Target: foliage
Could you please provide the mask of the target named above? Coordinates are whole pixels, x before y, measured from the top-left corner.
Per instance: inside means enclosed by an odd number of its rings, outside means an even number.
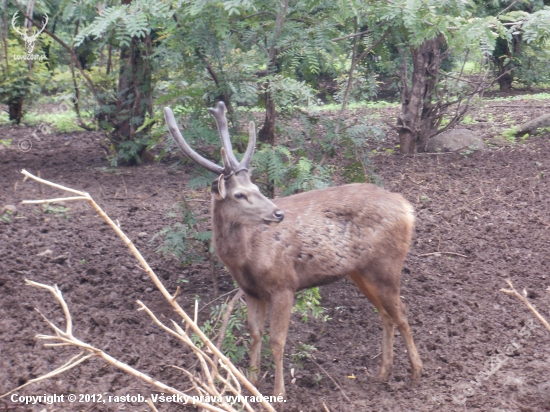
[[[13,218],[14,213],[10,210],[5,210],[0,216],[0,222],[2,222],[11,223]]]
[[[330,185],[330,172],[328,168],[316,166],[306,157],[295,158],[287,147],[280,145],[276,146],[262,145],[260,150],[257,151],[252,161],[253,173],[255,181],[267,196],[271,195],[267,189],[274,185],[275,188],[280,188],[282,196],[300,192],[327,187]]]
[[[247,307],[238,300],[229,318],[223,341],[222,340],[221,350],[232,362],[237,364],[245,357],[247,350],[246,348],[249,341],[249,337],[241,332],[246,325],[247,313]],[[224,304],[211,307],[210,318],[201,326],[201,330],[212,340],[217,336],[222,325],[222,319],[226,312],[228,304]],[[197,346],[202,345],[202,342],[196,333],[191,336],[193,341]]]
[[[293,364],[303,368],[302,361],[309,359],[316,359],[313,353],[317,351],[317,349],[315,346],[303,343],[301,343],[296,345],[294,353],[290,355],[291,360]]]
[[[45,203],[41,205],[41,213],[47,214],[51,214],[57,217],[61,217],[66,219],[70,219],[70,215],[68,213],[70,209],[70,208],[64,206],[58,205],[60,206],[55,206],[48,203]]]
[[[167,226],[154,236],[152,240],[159,236],[163,236],[163,244],[157,249],[157,253],[161,253],[166,257],[173,257],[185,265],[198,261],[204,260],[205,253],[210,250],[211,232],[201,229],[207,219],[198,219],[186,200],[177,204],[173,211],[168,214],[168,218],[177,218],[182,219],[171,226]]]
[[[516,126],[514,126],[507,129],[502,132],[502,136],[509,142],[513,144],[517,143],[516,142],[516,136],[518,131],[518,127]]]
[[[353,79],[349,98],[351,102],[358,102],[371,100],[377,96],[377,75],[375,74],[368,76],[355,70],[353,74]],[[334,100],[339,103],[342,103],[348,82],[349,74],[341,74],[336,80],[339,90],[334,96]]]
[[[6,104],[10,104],[21,101],[30,102],[39,95],[44,85],[47,81],[47,69],[43,61],[34,61],[32,71],[29,70],[27,61],[23,60],[9,60],[9,70],[3,64],[1,68],[2,74],[0,81],[0,103]],[[8,39],[8,56],[17,55],[26,55],[25,49],[15,40]]]
[[[301,317],[302,322],[307,323],[311,315],[314,319],[321,318],[325,322],[330,319],[329,315],[325,313],[326,309],[320,305],[321,296],[318,287],[312,287],[314,288],[305,289],[298,292],[296,294],[297,301],[292,310],[293,312],[297,312],[301,314],[302,318]]]

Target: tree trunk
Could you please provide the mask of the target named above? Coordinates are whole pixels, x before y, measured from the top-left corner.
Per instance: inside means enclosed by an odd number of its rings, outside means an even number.
[[[139,137],[137,131],[143,124],[148,113],[150,114],[152,109],[152,70],[147,56],[151,54],[152,45],[150,36],[146,35],[144,39],[132,38],[130,45],[121,47],[120,52],[120,65],[116,106],[117,110],[114,130],[111,137],[118,143],[117,151],[122,143],[129,140],[134,141]],[[138,156],[143,156],[147,146],[142,145],[137,151]]]
[[[270,43],[267,56],[267,67],[266,74],[268,75],[274,72],[276,68],[276,60],[278,53],[276,46],[276,42],[282,34],[283,29],[288,9],[289,0],[283,0],[280,4],[281,7],[278,11],[276,19],[274,31]],[[275,131],[276,109],[272,94],[269,90],[269,82],[266,89],[265,98],[266,112],[264,125],[259,131],[258,136],[260,141],[272,145],[275,143]]]
[[[521,52],[522,39],[521,35],[515,35],[512,39],[512,49],[510,49],[510,44],[504,39],[498,38],[495,50],[493,55],[497,65],[497,81],[499,85],[500,91],[508,91],[512,89],[512,85],[514,78],[513,72],[514,64],[514,56],[518,56]]]
[[[23,99],[21,98],[16,98],[9,101],[8,104],[9,120],[11,121],[15,121],[16,124],[20,124],[22,117]]]
[[[401,115],[397,118],[397,126],[400,143],[400,153],[405,154],[414,154],[418,151],[424,151],[428,140],[437,133],[437,128],[433,101],[435,86],[437,82],[441,62],[446,58],[446,53],[440,53],[445,39],[441,35],[433,39],[425,42],[416,48],[411,47],[411,54],[413,69],[411,86],[409,88],[406,60],[403,56],[401,79],[402,85],[401,93],[402,105]]]
[[[265,100],[266,108],[264,125],[260,130],[258,136],[260,141],[273,146],[275,143],[275,133],[276,111],[275,103],[273,100],[269,91],[266,91],[265,96]]]

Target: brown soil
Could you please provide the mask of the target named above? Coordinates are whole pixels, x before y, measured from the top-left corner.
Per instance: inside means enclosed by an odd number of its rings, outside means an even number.
[[[291,385],[289,357],[285,360],[288,398],[284,411],[323,411],[364,411],[550,411],[550,335],[521,303],[499,291],[510,278],[518,289],[526,288],[531,301],[545,316],[550,317],[549,275],[550,249],[550,145],[547,137],[534,137],[511,146],[498,139],[500,146],[474,153],[414,156],[380,155],[372,160],[387,189],[402,193],[417,207],[417,223],[414,239],[403,273],[402,291],[414,337],[425,367],[421,385],[410,386],[408,361],[400,336],[396,336],[394,373],[388,383],[378,383],[374,378],[380,362],[381,322],[373,307],[348,280],[321,288],[322,304],[331,318],[328,322],[313,319],[303,324],[298,314],[294,315],[285,352],[291,355],[299,342],[316,346],[315,363],[307,360],[295,369],[296,383]],[[17,216],[0,221],[0,393],[4,393],[63,364],[78,351],[70,348],[44,348],[34,335],[52,332],[34,308],[62,327],[63,314],[49,293],[24,285],[24,278],[59,286],[73,314],[75,336],[161,381],[186,388],[185,377],[169,365],[190,366],[190,351],[156,327],[145,313],[136,311],[139,298],[164,321],[176,316],[114,232],[84,203],[67,203],[67,213],[41,213],[39,206],[18,204],[23,199],[55,198],[63,193],[32,181],[23,181],[22,168],[58,183],[89,192],[131,238],[170,291],[176,290],[176,281],[184,275],[189,281],[177,301],[191,314],[196,294],[204,304],[214,299],[207,262],[184,267],[154,252],[161,241],[152,237],[173,220],[166,217],[171,205],[190,193],[185,185],[189,171],[172,167],[174,159],[138,167],[112,169],[104,159],[95,133],[52,134],[39,141],[26,154],[17,149],[17,142],[31,134],[29,127],[0,128],[0,139],[14,138],[11,148],[0,149],[0,206],[17,205]],[[58,377],[31,385],[20,391],[20,395],[59,394],[149,394],[157,391],[96,358]],[[491,114],[492,120],[469,126],[487,138],[495,136],[508,115],[518,122],[544,112],[540,107],[526,113],[527,106],[515,101],[508,109],[493,107],[472,116],[482,120]],[[0,400],[0,410],[25,411],[81,411],[149,410],[145,404],[129,403],[107,405],[87,403],[23,406]],[[217,270],[221,294],[233,290],[233,283],[226,271]],[[274,372],[269,368],[260,388],[265,395],[271,393]],[[194,197],[206,214],[209,195],[205,189]],[[160,411],[189,409],[179,405],[158,405]],[[347,402],[331,380],[337,381],[351,402]],[[382,144],[389,148],[395,143],[392,136]],[[209,318],[207,309],[200,314],[201,322]]]

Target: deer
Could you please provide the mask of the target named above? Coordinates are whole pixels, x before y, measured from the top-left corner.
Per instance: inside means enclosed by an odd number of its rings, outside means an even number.
[[[12,19],[12,26],[15,31],[22,36],[24,41],[26,42],[26,46],[27,56],[32,54],[37,40],[39,35],[43,32],[47,25],[49,20],[47,14],[45,17],[45,21],[41,29],[37,31],[36,29],[33,30],[33,34],[29,36],[25,31],[22,31],[17,28],[16,23],[18,12],[16,12]]]
[[[181,134],[172,111],[168,106],[164,110],[165,120],[172,138],[187,157],[218,176],[211,186],[212,239],[215,252],[244,293],[248,316],[247,322],[251,339],[250,352],[250,382],[257,386],[260,369],[260,353],[268,307],[270,307],[270,341],[275,367],[274,395],[286,399],[283,369],[283,356],[295,294],[298,290],[331,283],[348,276],[378,310],[383,326],[381,366],[377,378],[387,382],[392,372],[394,336],[394,326],[398,329],[404,341],[411,367],[411,382],[419,383],[422,373],[422,363],[415,345],[400,294],[401,272],[410,245],[415,218],[412,205],[403,197],[372,184],[358,183],[320,189],[271,200],[264,196],[251,180],[248,168],[255,149],[256,131],[254,122],[249,123],[249,142],[242,160],[238,161],[232,150],[224,103],[220,101],[215,109],[208,109],[215,118],[222,143],[221,153],[223,167],[201,156],[190,147]]]

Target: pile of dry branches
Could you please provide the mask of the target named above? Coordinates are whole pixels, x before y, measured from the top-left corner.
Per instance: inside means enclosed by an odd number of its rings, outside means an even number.
[[[175,366],[185,374],[191,383],[191,389],[185,391],[171,387],[147,375],[112,357],[100,349],[81,341],[73,335],[73,323],[69,308],[57,286],[51,286],[27,280],[25,284],[50,291],[63,309],[66,323],[65,331],[58,327],[37,310],[55,333],[54,335],[37,335],[38,339],[46,341],[45,346],[49,347],[64,346],[80,347],[81,352],[60,367],[17,388],[1,396],[0,399],[30,384],[53,377],[71,369],[93,357],[100,357],[108,363],[156,387],[165,393],[175,395],[184,403],[191,403],[203,409],[214,411],[234,411],[241,410],[254,411],[243,392],[245,387],[253,398],[268,411],[276,411],[273,407],[219,349],[210,341],[197,324],[197,305],[195,305],[195,315],[193,319],[186,313],[176,301],[179,291],[179,287],[173,295],[169,293],[151,268],[131,241],[94,201],[88,193],[65,187],[39,178],[23,170],[25,176],[47,185],[75,194],[77,196],[43,200],[22,201],[26,204],[36,204],[84,200],[88,202],[125,243],[166,299],[183,320],[186,326],[185,331],[173,319],[171,327],[162,323],[143,302],[137,301],[140,310],[145,311],[157,325],[189,347],[197,357],[201,368],[200,372],[194,372]],[[204,342],[204,350],[195,345],[187,332],[189,328]],[[151,399],[146,400],[153,411],[157,411]],[[203,402],[200,398],[207,399],[211,402]]]

